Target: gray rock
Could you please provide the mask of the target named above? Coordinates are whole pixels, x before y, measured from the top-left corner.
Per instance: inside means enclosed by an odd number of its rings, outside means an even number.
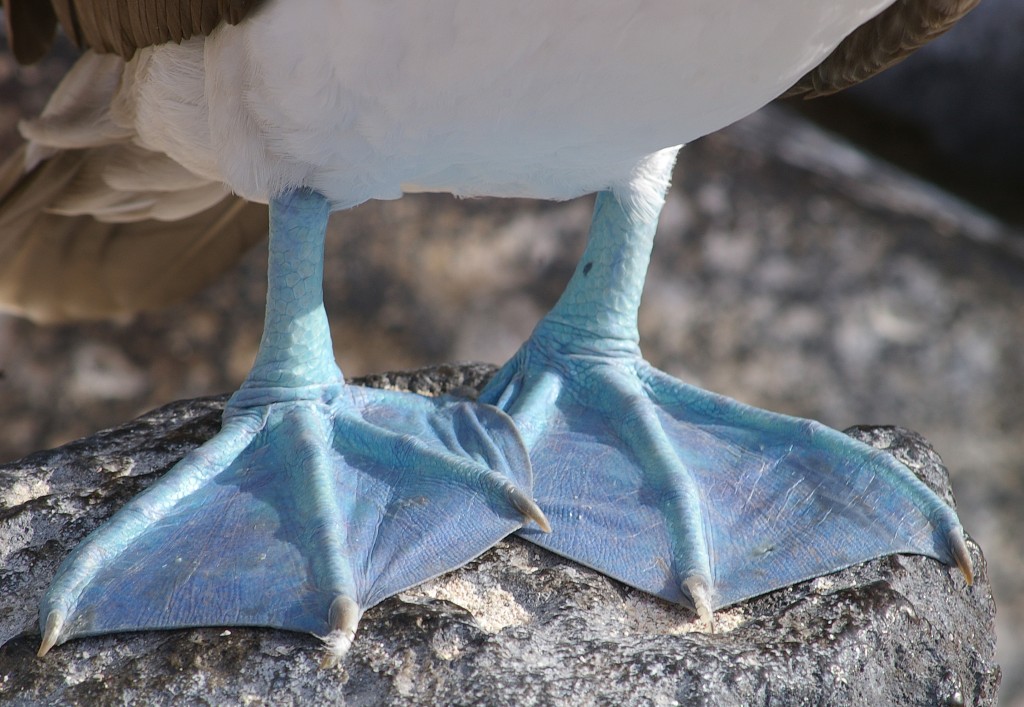
[[[392,599],[367,612],[352,651],[338,670],[320,670],[317,639],[278,631],[234,628],[154,632],[80,639],[59,647],[44,659],[36,659],[35,605],[58,563],[84,534],[151,482],[188,449],[216,432],[224,397],[174,403],[123,426],[0,468],[0,697],[5,704],[236,704],[408,703],[509,705],[614,703],[629,704],[994,704],[1000,676],[994,661],[993,602],[982,551],[969,541],[978,579],[969,589],[957,571],[920,556],[888,557],[767,595],[718,613],[718,631],[712,635],[688,613],[516,539],[505,541],[466,567]],[[948,472],[926,442],[916,434],[891,428],[860,428],[849,432],[896,455],[950,501]],[[491,368],[449,366],[415,373],[375,376],[369,383],[433,393],[452,388],[471,389],[483,384]]]

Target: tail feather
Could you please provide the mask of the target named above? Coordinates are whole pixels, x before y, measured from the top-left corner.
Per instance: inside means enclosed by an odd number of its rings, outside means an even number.
[[[182,300],[218,277],[268,232],[267,206],[249,203],[229,193],[223,186],[191,172],[164,155],[138,146],[129,105],[121,91],[125,63],[120,58],[86,53],[67,75],[38,119],[22,123],[22,133],[29,141],[0,166],[0,308],[43,322],[116,317]]]
[[[50,207],[71,191],[88,164],[91,150],[60,151],[25,173],[25,146],[0,167],[0,308],[43,322],[116,317],[181,301],[218,277],[268,232],[267,206],[244,201],[213,186],[214,203],[196,213],[186,206],[180,210],[191,214],[172,222],[152,217],[139,220],[101,220],[87,213],[72,214],[56,213]],[[175,215],[172,205],[148,195],[135,195],[134,214]],[[164,197],[194,205],[198,187],[188,191],[164,193]],[[112,191],[113,197],[129,198]]]

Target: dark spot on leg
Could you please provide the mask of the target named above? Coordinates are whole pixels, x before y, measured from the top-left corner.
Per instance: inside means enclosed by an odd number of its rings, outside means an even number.
[[[584,276],[587,276],[591,270],[593,266],[593,262],[587,262],[584,266],[582,271]]]

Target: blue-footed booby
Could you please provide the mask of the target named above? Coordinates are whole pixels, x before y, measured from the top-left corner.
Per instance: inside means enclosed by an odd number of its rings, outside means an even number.
[[[364,610],[398,591],[455,568],[512,532],[654,595],[686,605],[712,624],[716,608],[889,553],[919,553],[958,567],[970,583],[973,569],[956,513],[895,460],[820,424],[760,410],[678,381],[643,361],[636,317],[656,226],[678,147],[745,116],[782,94],[812,96],[840,90],[899,60],[959,20],[978,0],[431,0],[3,0],[11,46],[18,61],[31,62],[46,53],[58,25],[84,51],[40,116],[21,126],[26,143],[0,170],[0,298],[6,308],[43,321],[119,314],[181,298],[212,279],[269,229],[269,285],[264,332],[254,367],[225,409],[222,429],[85,540],[61,566],[40,604],[41,654],[75,636],[118,631],[209,625],[261,625],[323,636],[333,660],[347,651]],[[598,192],[588,246],[562,297],[475,402],[366,389],[347,384],[335,362],[322,298],[323,242],[330,212],[419,190],[481,196],[563,199]]]

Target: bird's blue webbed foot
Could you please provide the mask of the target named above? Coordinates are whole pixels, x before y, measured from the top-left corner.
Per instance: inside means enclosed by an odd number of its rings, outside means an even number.
[[[386,597],[467,562],[530,519],[547,528],[545,517],[531,499],[531,473],[526,451],[509,417],[491,406],[346,385],[334,360],[321,294],[323,235],[329,209],[322,196],[296,191],[271,203],[271,255],[266,327],[254,369],[226,408],[222,430],[87,538],[63,564],[41,604],[40,617],[44,637],[40,653],[75,636],[139,629],[232,625],[270,626],[324,635],[334,657],[346,651],[363,611]]]
[[[480,397],[512,415],[530,452],[534,470],[534,495],[551,522],[551,534],[520,530],[523,537],[652,594],[689,605],[710,621],[713,609],[890,553],[918,553],[958,565],[970,581],[972,569],[960,525],[954,512],[896,459],[815,422],[772,413],[690,386],[650,366],[639,354],[636,314],[657,219],[636,215],[609,192],[598,196],[588,247],[564,295],[513,359],[501,369]]]

